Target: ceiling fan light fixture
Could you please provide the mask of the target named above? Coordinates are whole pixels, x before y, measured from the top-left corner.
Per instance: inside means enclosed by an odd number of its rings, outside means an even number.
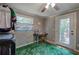
[[[48,4],[44,7],[47,9],[48,9],[48,8],[50,4],[51,3],[46,3]]]
[[[55,3],[51,3],[52,9],[56,4]]]

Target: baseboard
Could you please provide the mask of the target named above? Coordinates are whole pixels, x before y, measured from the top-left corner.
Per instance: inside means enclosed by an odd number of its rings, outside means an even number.
[[[65,48],[70,50],[74,52],[79,55],[79,51],[75,49],[70,48],[59,44],[56,45],[58,45]]]
[[[53,40],[47,40],[45,41],[51,44],[55,44],[57,43]]]
[[[79,55],[79,50],[74,49],[61,45],[56,43],[52,41],[48,41],[50,40],[46,41],[47,42],[51,44],[55,44],[65,48],[70,50],[74,52]]]
[[[31,42],[26,44],[25,44],[15,47],[18,48],[31,44],[35,42]]]
[[[38,41],[34,41],[26,44],[25,44],[15,47],[18,48],[31,44],[32,44]]]

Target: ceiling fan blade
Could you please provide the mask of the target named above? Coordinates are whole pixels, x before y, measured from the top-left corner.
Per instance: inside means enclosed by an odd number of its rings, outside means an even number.
[[[42,12],[44,12],[47,8],[48,10],[48,8],[50,4],[51,3],[49,3],[45,5],[41,11]]]
[[[61,9],[56,5],[55,4],[54,9],[57,11]]]
[[[41,11],[42,12],[44,12],[46,10],[45,6]]]

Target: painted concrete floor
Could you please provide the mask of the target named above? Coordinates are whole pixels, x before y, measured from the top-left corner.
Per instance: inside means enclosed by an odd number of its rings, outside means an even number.
[[[75,54],[67,49],[64,48],[53,44],[43,43],[34,43],[26,46],[20,47],[22,48],[17,48],[16,51],[16,55],[75,55]]]

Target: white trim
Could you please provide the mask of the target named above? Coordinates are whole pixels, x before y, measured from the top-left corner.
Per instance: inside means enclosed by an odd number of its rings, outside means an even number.
[[[20,47],[28,45],[33,43],[35,42],[29,42],[31,43],[24,44],[16,47],[16,48],[20,48]]]
[[[74,26],[70,29],[74,31],[74,36],[72,37],[73,39],[71,42],[70,46],[65,44],[64,45],[64,46],[75,49],[76,47],[76,26],[75,28],[76,24],[76,12],[74,12],[72,13],[61,15],[56,17],[56,21],[55,26],[56,27],[55,30],[55,35],[56,43],[59,44],[63,45],[63,43],[59,42],[59,34],[58,36],[59,32],[58,30],[59,26],[58,27],[59,23],[59,19],[62,18],[70,17],[72,20],[72,25],[70,26]],[[72,43],[73,41],[73,45]],[[73,25],[73,23],[74,23],[74,24]]]
[[[36,42],[38,41],[35,41],[25,44],[15,47],[18,48],[31,44]]]

